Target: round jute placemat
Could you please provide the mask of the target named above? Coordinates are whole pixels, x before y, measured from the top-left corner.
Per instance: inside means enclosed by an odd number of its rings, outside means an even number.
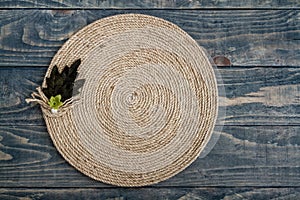
[[[105,18],[97,21],[85,27],[70,38],[62,47],[54,57],[47,72],[45,79],[50,75],[54,65],[58,66],[59,70],[63,70],[64,66],[70,66],[76,59],[81,59],[77,78],[85,80],[78,95],[74,96],[75,100],[62,108],[58,113],[51,113],[49,108],[42,106],[43,113],[49,133],[57,149],[70,164],[83,173],[97,180],[114,185],[125,186],[142,186],[157,183],[175,175],[191,164],[198,156],[211,136],[217,116],[218,103],[217,84],[212,66],[203,49],[186,33],[177,26],[160,18],[138,14],[125,14]],[[47,86],[44,80],[43,87]]]

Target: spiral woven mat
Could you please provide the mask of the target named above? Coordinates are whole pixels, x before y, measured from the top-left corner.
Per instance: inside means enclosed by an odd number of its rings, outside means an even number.
[[[58,66],[61,71],[65,65],[69,66],[79,57],[82,61],[78,71],[79,75],[77,79],[86,79],[78,96],[79,102],[63,112],[58,114],[53,114],[42,108],[49,133],[55,145],[64,158],[72,165],[83,173],[97,180],[114,185],[125,186],[142,186],[156,183],[171,177],[184,169],[196,159],[203,149],[210,137],[215,123],[218,108],[216,79],[210,62],[203,50],[189,35],[175,25],[162,19],[150,16],[137,14],[125,14],[105,18],[97,21],[85,27],[70,38],[57,53],[53,59],[46,75],[48,78],[54,65]]]

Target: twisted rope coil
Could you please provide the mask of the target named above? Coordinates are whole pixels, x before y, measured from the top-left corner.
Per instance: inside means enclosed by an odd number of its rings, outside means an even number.
[[[68,162],[81,172],[97,180],[114,185],[125,186],[141,186],[157,183],[173,176],[189,166],[198,156],[211,136],[217,115],[218,106],[216,78],[209,60],[201,47],[187,34],[177,26],[160,18],[137,14],[126,14],[113,16],[99,20],[89,25],[70,38],[57,53],[53,59],[46,74],[43,85],[45,87],[45,79],[50,76],[53,66],[57,65],[61,71],[63,66],[69,65],[75,60],[81,57],[82,63],[79,69],[79,79],[86,79],[82,89],[77,97],[81,102],[76,104],[68,103],[62,113],[58,115],[49,115],[43,94],[33,93],[33,101],[40,103],[42,108],[49,133],[57,149]]]

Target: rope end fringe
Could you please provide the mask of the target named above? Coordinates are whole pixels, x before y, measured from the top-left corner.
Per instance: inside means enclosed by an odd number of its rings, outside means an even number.
[[[51,111],[51,108],[49,104],[48,105],[49,100],[45,95],[42,90],[41,87],[37,87],[39,88],[36,88],[37,92],[33,92],[31,95],[32,98],[27,98],[25,99],[26,103],[37,103],[44,108],[50,111]],[[62,111],[68,108],[78,102],[75,98],[72,97],[64,102],[63,101],[63,105],[58,109],[61,111]]]

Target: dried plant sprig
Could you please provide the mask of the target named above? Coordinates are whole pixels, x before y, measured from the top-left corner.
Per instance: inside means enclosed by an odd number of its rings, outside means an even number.
[[[50,77],[46,78],[46,88],[42,88],[42,90],[45,95],[48,99],[51,99],[51,97],[56,97],[57,95],[61,95],[61,101],[63,102],[68,99],[72,97],[73,91],[74,82],[76,78],[77,74],[77,70],[79,66],[81,63],[81,59],[77,59],[70,67],[66,66],[65,66],[62,72],[60,74],[56,64],[53,68],[51,72]]]

